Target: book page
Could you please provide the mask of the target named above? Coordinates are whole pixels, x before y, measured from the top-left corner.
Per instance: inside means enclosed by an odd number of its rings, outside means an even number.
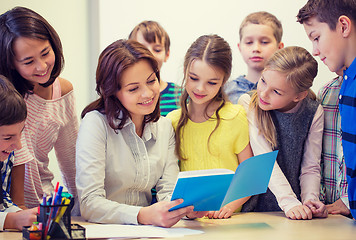
[[[185,178],[202,176],[219,175],[230,174],[234,174],[234,171],[227,169],[209,169],[205,170],[187,171],[181,172],[179,173],[178,178]]]

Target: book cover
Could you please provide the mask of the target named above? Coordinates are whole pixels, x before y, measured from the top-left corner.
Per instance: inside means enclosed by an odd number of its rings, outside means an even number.
[[[194,211],[218,211],[223,206],[233,201],[241,198],[258,194],[265,193],[267,189],[277,155],[278,151],[271,152],[255,156],[245,160],[238,166],[235,172],[225,169],[214,169],[194,171],[180,172],[178,178],[171,200],[182,198],[185,202],[172,208],[170,211],[184,207],[194,205]]]

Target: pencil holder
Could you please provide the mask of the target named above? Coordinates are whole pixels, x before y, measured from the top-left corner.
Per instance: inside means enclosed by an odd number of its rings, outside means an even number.
[[[71,211],[73,207],[74,203],[74,199],[72,198],[69,204],[46,205],[40,205],[40,213],[38,217],[38,222],[42,223],[42,230],[31,231],[29,227],[23,227],[23,239],[39,240],[52,239],[85,239],[85,228],[77,224],[71,224]]]

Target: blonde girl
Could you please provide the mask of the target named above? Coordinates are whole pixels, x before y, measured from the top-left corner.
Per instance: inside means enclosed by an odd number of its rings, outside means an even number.
[[[247,118],[244,110],[242,106],[234,105],[226,101],[222,87],[230,76],[232,59],[231,50],[227,42],[222,38],[216,35],[205,35],[198,38],[190,47],[185,55],[184,68],[184,79],[183,84],[184,88],[180,102],[181,109],[171,112],[168,116],[171,120],[176,132],[176,152],[180,160],[180,171],[205,169],[226,168],[235,171],[239,163],[252,156],[252,152],[249,143]],[[245,202],[249,198],[243,198],[230,203],[226,205],[219,211],[210,212],[206,215],[211,218],[227,218]]]
[[[267,193],[252,197],[243,207],[242,211],[278,211],[283,210],[290,219],[310,219],[314,217],[323,217],[327,215],[325,207],[319,200],[321,144],[323,129],[323,108],[315,101],[315,95],[310,88],[317,73],[317,61],[302,47],[287,47],[276,52],[268,61],[257,86],[257,90],[250,95],[246,94],[241,97],[240,103],[245,106],[248,113],[251,146],[255,155],[277,149],[279,150],[276,164]]]

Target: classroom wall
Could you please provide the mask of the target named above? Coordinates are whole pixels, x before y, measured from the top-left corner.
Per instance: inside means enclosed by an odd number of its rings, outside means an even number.
[[[237,47],[239,26],[244,17],[251,12],[264,10],[272,13],[280,19],[284,28],[283,40],[286,46],[296,45],[304,47],[311,52],[311,43],[307,38],[302,25],[296,22],[296,16],[298,9],[304,5],[307,0],[271,0],[267,1],[261,0],[244,1],[240,0],[181,0],[177,1],[161,0],[153,0],[149,2],[144,0],[46,0],[0,0],[0,14],[16,6],[24,6],[35,10],[48,20],[58,33],[62,41],[65,60],[65,66],[61,76],[73,82],[77,103],[77,111],[78,115],[87,104],[96,98],[95,87],[95,73],[98,56],[105,47],[114,41],[121,38],[127,38],[130,32],[135,25],[144,20],[156,20],[166,29],[171,39],[171,53],[168,62],[163,65],[161,76],[164,80],[181,83],[183,68],[183,59],[186,51],[192,42],[198,37],[204,34],[218,34],[229,42],[233,51],[233,65],[232,78],[236,78],[238,75],[246,73],[247,69],[240,55]],[[317,58],[319,65],[319,73],[312,89],[316,92],[327,81],[332,79],[335,74],[331,73],[325,65]],[[61,181],[60,174],[56,161],[50,161],[50,167],[56,175],[55,181]],[[50,157],[55,159],[53,152]]]
[[[208,0],[182,0],[176,1],[158,0],[150,1],[149,5],[145,0],[128,1],[106,0],[99,2],[99,44],[101,51],[109,44],[117,39],[123,38],[127,38],[134,26],[144,20],[154,20],[159,22],[167,31],[171,39],[171,53],[167,63],[163,64],[161,76],[165,80],[181,83],[183,75],[183,62],[184,56],[188,48],[193,41],[200,36],[206,34],[217,34],[223,37],[230,45],[233,51],[233,69],[231,77],[235,79],[238,75],[247,73],[246,65],[240,55],[237,45],[239,38],[238,32],[240,23],[247,14],[258,11],[267,11],[275,15],[282,23],[284,32],[283,39],[285,46],[297,45],[305,48],[311,52],[312,46],[305,33],[302,25],[296,22],[296,16],[299,10],[308,0],[267,0],[253,0],[249,1],[243,0],[222,0],[218,1]],[[331,73],[325,65],[317,58],[319,65],[319,73],[312,90],[317,91],[327,81],[332,79],[335,74]]]

